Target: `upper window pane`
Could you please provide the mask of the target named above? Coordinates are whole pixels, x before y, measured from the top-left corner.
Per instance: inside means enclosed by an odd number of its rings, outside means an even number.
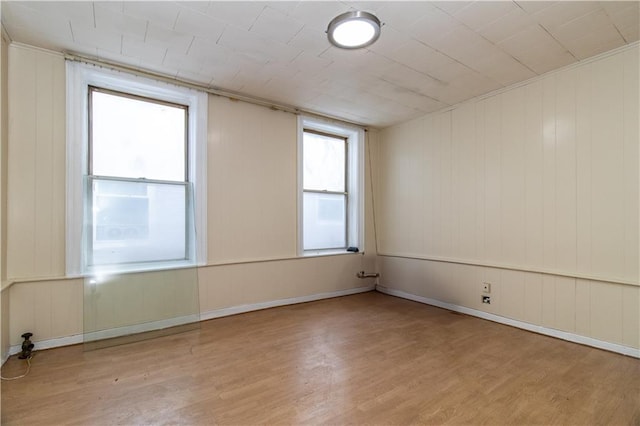
[[[186,108],[148,101],[137,98],[91,90],[92,105],[91,124],[91,158],[93,175],[132,178],[141,178],[172,181],[185,181],[186,135]]]
[[[322,135],[305,131],[303,137],[303,185],[305,190],[317,190],[324,191],[345,192],[345,169],[346,141],[342,138]]]

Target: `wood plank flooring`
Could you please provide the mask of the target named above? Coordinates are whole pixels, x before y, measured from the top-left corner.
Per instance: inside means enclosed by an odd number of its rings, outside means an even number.
[[[2,424],[82,425],[195,424],[199,425],[220,424],[248,425],[257,424],[481,424],[485,425],[522,424],[608,424],[615,425],[640,424],[640,360],[559,340],[371,291],[363,294],[265,310],[203,322],[200,330],[84,353],[82,345],[37,352],[28,377],[12,382],[2,382]],[[13,356],[2,369],[6,377],[22,373],[25,363]]]

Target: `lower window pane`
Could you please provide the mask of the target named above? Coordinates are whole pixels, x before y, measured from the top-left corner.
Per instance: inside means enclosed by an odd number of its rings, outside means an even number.
[[[346,248],[346,196],[341,194],[328,194],[305,192],[303,195],[303,228],[304,250]]]
[[[90,265],[103,265],[176,260],[186,259],[186,186],[181,185],[159,184],[93,179],[92,184],[92,219],[93,227],[91,231],[88,261]]]

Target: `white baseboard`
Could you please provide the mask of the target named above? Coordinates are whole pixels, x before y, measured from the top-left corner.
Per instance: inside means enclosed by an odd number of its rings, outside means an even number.
[[[316,294],[285,299],[257,303],[218,309],[211,311],[205,312],[201,314],[201,320],[206,320],[264,309],[301,303],[349,295],[376,290],[375,284],[369,286]]]
[[[636,358],[640,358],[640,349],[630,347],[604,341],[572,333],[549,328],[477,310],[424,297],[378,285],[375,289],[382,293],[458,312],[488,320],[564,340],[614,352]]]
[[[85,339],[85,335],[79,334],[57,338],[40,341],[34,341],[34,351],[82,343],[86,341],[90,341],[161,329],[194,322],[198,320],[197,315],[159,321],[133,326],[121,327],[114,329],[104,330],[88,334],[89,339]],[[375,290],[375,285],[297,297],[224,308],[199,314],[199,321],[243,313],[275,307],[295,304],[331,298],[366,292]],[[9,354],[2,359],[3,364],[9,356],[21,353],[21,344],[10,347]]]

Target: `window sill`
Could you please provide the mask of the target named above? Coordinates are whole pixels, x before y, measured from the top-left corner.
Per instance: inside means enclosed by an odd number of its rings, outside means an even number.
[[[199,266],[191,261],[166,261],[168,262],[127,264],[98,266],[90,268],[80,275],[83,277],[89,277],[108,274],[109,275],[123,274],[145,272],[150,272],[167,270],[195,268]]]
[[[301,257],[311,257],[332,256],[341,255],[364,254],[364,252],[351,252],[344,249],[338,249],[336,250],[307,250],[302,253]]]

